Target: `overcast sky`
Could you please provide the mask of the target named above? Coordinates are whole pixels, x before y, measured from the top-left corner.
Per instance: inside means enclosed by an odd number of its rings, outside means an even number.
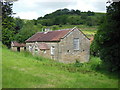
[[[17,14],[13,16],[18,17],[18,16],[22,19],[36,19],[41,16],[45,16],[43,15],[48,14],[56,10],[66,8],[71,9],[75,9],[75,10],[77,9],[83,11],[88,11],[88,10],[96,12],[106,12],[106,0],[19,0],[15,2],[14,1],[13,8],[13,12]]]

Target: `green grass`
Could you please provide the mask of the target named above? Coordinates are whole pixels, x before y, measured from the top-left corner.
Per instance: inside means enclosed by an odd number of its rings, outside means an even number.
[[[76,63],[79,65],[73,64],[65,64],[56,62],[50,59],[48,59],[41,57],[34,57],[28,53],[24,52],[18,53],[20,52],[14,52],[9,50],[5,48],[3,48],[2,51],[2,63],[3,69],[2,67],[3,72],[2,79],[3,79],[2,86],[4,88],[117,88],[118,86],[118,78],[115,76],[107,75],[103,73],[99,72],[94,69],[95,65],[97,65],[101,63],[101,61],[99,58],[95,57],[91,57],[91,59],[89,63],[82,64],[80,63]]]

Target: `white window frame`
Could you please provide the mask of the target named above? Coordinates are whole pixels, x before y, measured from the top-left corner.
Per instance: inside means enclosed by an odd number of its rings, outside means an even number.
[[[55,47],[53,46],[51,46],[51,55],[54,55],[55,53]]]
[[[80,49],[79,46],[80,41],[79,38],[74,38],[73,41],[73,46],[74,50],[79,50]]]
[[[32,45],[29,45],[29,51],[32,52]]]

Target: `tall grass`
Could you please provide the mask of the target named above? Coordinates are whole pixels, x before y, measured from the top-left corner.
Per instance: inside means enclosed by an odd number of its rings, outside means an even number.
[[[3,80],[2,84],[3,88],[117,88],[118,86],[118,80],[117,78],[109,77],[103,73],[98,72],[93,68],[97,67],[94,65],[97,65],[101,63],[100,59],[96,57],[91,57],[90,62],[82,64],[81,63],[77,63],[82,65],[76,66],[76,63],[73,64],[65,64],[53,61],[53,60],[41,57],[39,56],[38,58],[37,56],[33,57],[30,53],[26,52],[14,52],[10,50],[3,48],[2,58],[3,62],[3,74],[2,78]]]

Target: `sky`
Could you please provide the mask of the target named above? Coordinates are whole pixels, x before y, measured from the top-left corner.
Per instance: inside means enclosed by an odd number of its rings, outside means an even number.
[[[46,14],[48,14],[54,12],[55,10],[67,8],[71,10],[72,9],[83,11],[88,11],[88,10],[96,12],[106,12],[106,0],[19,0],[13,3],[13,12],[17,14],[14,15],[14,17],[20,17],[22,19],[27,19],[31,20],[33,19],[37,19],[37,18],[42,16],[42,17]]]

